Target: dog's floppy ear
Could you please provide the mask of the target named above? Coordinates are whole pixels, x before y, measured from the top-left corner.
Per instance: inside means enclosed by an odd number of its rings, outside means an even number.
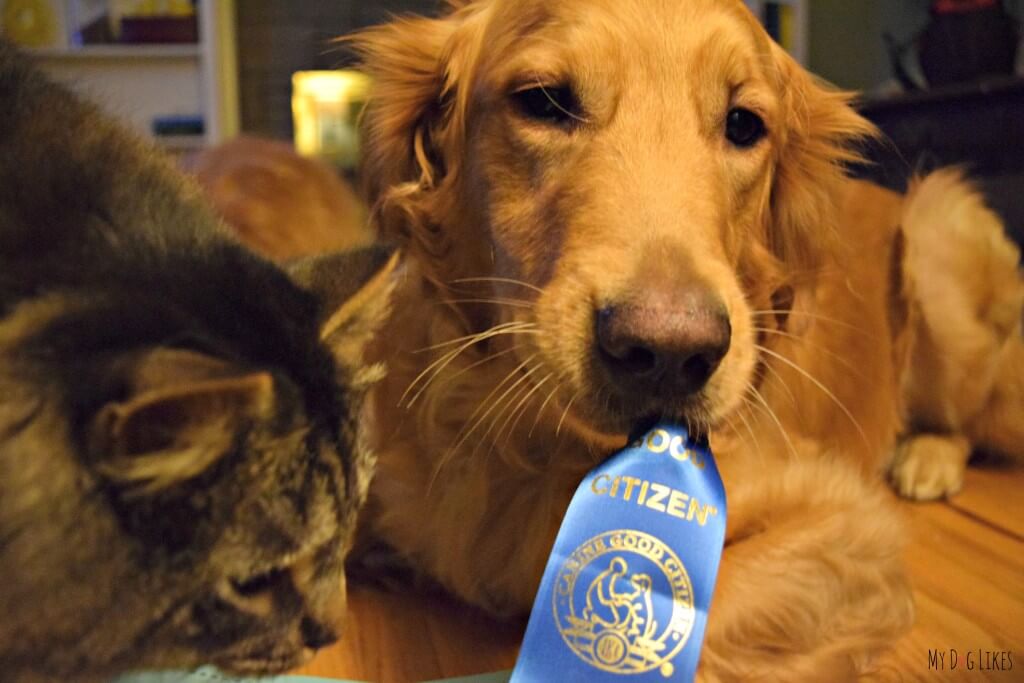
[[[451,238],[439,229],[445,210],[444,197],[452,197],[463,146],[468,90],[484,33],[478,25],[486,2],[450,1],[451,13],[441,18],[406,17],[368,29],[344,40],[361,56],[364,71],[374,79],[372,93],[363,117],[364,141],[362,169],[367,194],[384,239],[404,245],[410,254],[438,255],[444,253]]]
[[[770,232],[772,252],[793,270],[811,270],[818,264],[822,250],[834,244],[836,237],[837,204],[846,164],[862,160],[854,145],[859,141],[877,136],[878,130],[850,106],[854,94],[835,89],[809,74],[779,46],[773,43],[771,47],[783,96],[783,117],[776,171],[771,200],[772,223]]]

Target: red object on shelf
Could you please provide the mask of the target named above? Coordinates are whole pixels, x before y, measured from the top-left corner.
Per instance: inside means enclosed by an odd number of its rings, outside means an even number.
[[[198,28],[196,16],[184,17],[154,16],[152,17],[125,17],[121,19],[119,40],[123,43],[198,43]]]
[[[997,6],[1000,0],[934,0],[932,7],[933,14],[951,14],[964,13],[988,9]]]

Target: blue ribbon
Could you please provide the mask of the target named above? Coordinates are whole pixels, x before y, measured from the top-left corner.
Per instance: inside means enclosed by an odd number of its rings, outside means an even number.
[[[537,595],[511,682],[536,683],[555,681],[617,681],[626,676],[630,682],[693,680],[699,659],[710,604],[724,543],[727,496],[707,442],[695,442],[681,426],[659,425],[591,472],[577,489],[562,524]]]

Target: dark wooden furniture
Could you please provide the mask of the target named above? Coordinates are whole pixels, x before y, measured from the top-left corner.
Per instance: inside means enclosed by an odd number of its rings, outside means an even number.
[[[941,166],[960,165],[978,180],[995,209],[1001,214],[1019,244],[1024,240],[1024,78],[1004,78],[902,95],[891,99],[869,100],[862,104],[861,111],[881,128],[888,140],[869,146],[868,155],[875,165],[856,169],[857,174],[895,189],[904,189],[909,177]]]

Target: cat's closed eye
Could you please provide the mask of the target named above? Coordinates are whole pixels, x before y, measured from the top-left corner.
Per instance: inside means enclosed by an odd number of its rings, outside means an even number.
[[[249,576],[245,578],[231,578],[228,583],[232,590],[239,596],[246,598],[251,598],[273,589],[277,584],[288,579],[288,572],[283,569],[275,569]]]

